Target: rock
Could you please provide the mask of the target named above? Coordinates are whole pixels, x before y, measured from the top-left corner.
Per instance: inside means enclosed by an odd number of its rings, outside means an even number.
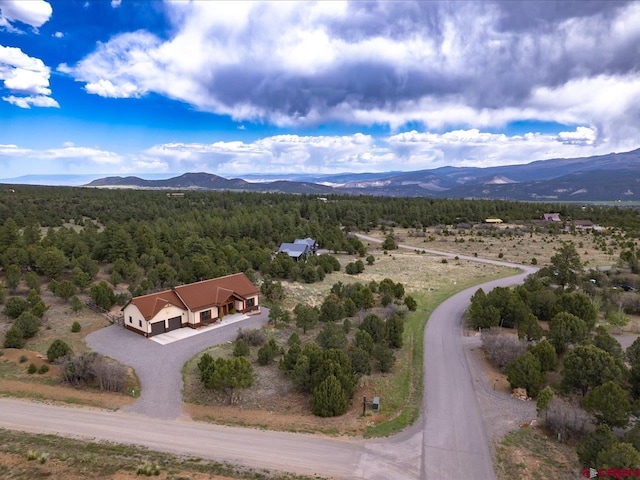
[[[526,389],[522,388],[515,388],[512,393],[512,397],[516,399],[526,401],[530,400],[530,397],[528,397]]]

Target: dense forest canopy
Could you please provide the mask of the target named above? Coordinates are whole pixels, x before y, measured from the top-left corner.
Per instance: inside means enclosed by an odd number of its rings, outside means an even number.
[[[184,198],[168,198],[165,191],[123,190],[108,190],[67,187],[45,187],[19,185],[12,194],[8,187],[0,191],[0,225],[12,217],[19,227],[24,227],[31,215],[42,227],[61,226],[72,219],[81,224],[83,217],[105,224],[112,220],[122,225],[128,222],[154,221],[159,218],[200,225],[200,230],[216,237],[265,236],[276,244],[283,240],[279,237],[301,228],[302,222],[308,222],[307,227],[342,225],[366,230],[379,225],[381,221],[392,221],[403,227],[421,227],[462,222],[481,222],[490,217],[498,217],[506,221],[523,221],[540,218],[543,213],[556,212],[564,219],[587,219],[604,226],[623,226],[626,230],[638,231],[640,227],[637,211],[630,208],[590,206],[562,203],[536,203],[493,200],[478,200],[374,197],[368,196],[329,196],[325,202],[312,195],[210,191],[187,192]]]
[[[464,222],[481,222],[490,217],[501,217],[505,222],[538,219],[544,212],[559,212],[563,219],[588,219],[605,226],[622,226],[632,235],[640,231],[636,210],[620,208],[584,207],[575,205],[490,201],[334,196],[322,199],[309,195],[211,191],[186,192],[182,197],[168,196],[165,191],[121,190],[57,187],[19,186],[0,190],[0,263],[5,271],[35,271],[49,278],[70,280],[80,289],[87,288],[95,278],[98,264],[108,264],[113,285],[123,281],[135,287],[134,293],[231,273],[259,271],[274,277],[314,281],[331,272],[331,262],[314,261],[305,266],[293,265],[289,258],[271,256],[280,244],[298,238],[313,237],[327,250],[364,254],[364,247],[357,239],[344,236],[347,230],[365,231],[384,225],[418,228]]]

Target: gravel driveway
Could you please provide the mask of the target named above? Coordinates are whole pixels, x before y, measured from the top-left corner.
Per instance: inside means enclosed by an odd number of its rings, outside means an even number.
[[[89,348],[119,361],[133,368],[138,376],[142,387],[141,395],[135,403],[123,410],[138,413],[155,418],[174,419],[182,414],[182,392],[183,384],[181,371],[183,366],[190,358],[208,347],[235,340],[238,329],[259,328],[268,322],[269,310],[261,306],[261,313],[241,322],[228,325],[222,325],[209,331],[166,345],[159,344],[117,325],[112,325],[92,333],[85,338]]]

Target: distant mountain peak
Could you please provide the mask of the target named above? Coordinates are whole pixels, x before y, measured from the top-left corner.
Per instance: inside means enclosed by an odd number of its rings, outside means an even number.
[[[544,160],[526,164],[483,168],[473,167],[440,167],[435,169],[410,172],[384,172],[378,173],[322,175],[313,176],[300,174],[278,175],[278,179],[273,181],[262,181],[270,176],[248,175],[262,180],[254,183],[239,178],[227,179],[217,175],[204,172],[185,173],[176,177],[162,180],[147,180],[134,176],[125,177],[111,176],[92,181],[88,186],[99,187],[133,187],[151,189],[217,190],[233,190],[324,195],[329,193],[405,197],[464,198],[478,198],[531,201],[540,199],[593,201],[640,200],[640,149],[635,151],[583,158]]]

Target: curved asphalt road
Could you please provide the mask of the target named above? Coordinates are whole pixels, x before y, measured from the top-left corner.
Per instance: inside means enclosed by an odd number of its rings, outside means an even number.
[[[260,315],[251,316],[242,322],[219,326],[193,336],[165,345],[161,345],[116,325],[110,326],[87,335],[86,343],[93,350],[117,360],[133,368],[140,379],[142,390],[140,397],[134,404],[123,410],[139,413],[155,418],[174,419],[182,414],[182,367],[193,356],[211,346],[225,343],[236,339],[239,328],[259,328],[268,322],[268,309],[262,307]]]
[[[226,427],[198,423],[179,418],[180,407],[167,408],[161,405],[175,405],[175,398],[180,398],[180,370],[186,360],[209,345],[234,338],[237,328],[221,329],[214,340],[208,332],[191,338],[197,343],[203,341],[203,346],[179,347],[180,342],[164,346],[149,342],[142,342],[132,333],[116,327],[108,328],[128,334],[115,339],[112,353],[101,351],[117,358],[122,349],[136,348],[142,365],[148,356],[147,348],[161,348],[165,368],[158,368],[152,363],[138,373],[144,387],[142,396],[127,412],[112,412],[47,405],[4,398],[0,400],[0,427],[14,429],[134,444],[168,452],[192,455],[251,466],[327,477],[378,480],[428,479],[433,480],[470,478],[484,480],[495,479],[489,447],[462,342],[460,327],[462,315],[468,306],[470,296],[481,286],[476,286],[455,295],[439,306],[430,317],[425,333],[425,391],[422,418],[402,433],[390,438],[371,441],[325,438],[309,435]],[[513,266],[522,269],[526,273],[481,285],[486,292],[496,286],[506,286],[522,281],[534,268],[462,256],[458,256],[462,259]],[[154,412],[155,419],[137,412]],[[169,364],[173,373],[166,376],[158,372],[169,370]],[[427,251],[449,257],[455,254]],[[361,237],[369,241],[378,241],[369,237]],[[135,347],[127,342],[134,338]]]
[[[527,275],[536,272],[537,268],[533,267],[431,250],[424,251],[446,257],[511,267],[521,269],[523,273],[469,288],[454,295],[438,306],[430,316],[425,329],[424,342],[424,389],[421,424],[423,433],[421,470],[420,479],[446,480],[471,479],[491,480],[496,479],[488,440],[462,341],[462,317],[469,305],[471,296],[481,287],[486,292],[498,286],[508,286],[521,283]],[[363,240],[379,243],[377,239],[362,235],[357,236]],[[399,244],[400,248],[416,251],[414,247]]]

